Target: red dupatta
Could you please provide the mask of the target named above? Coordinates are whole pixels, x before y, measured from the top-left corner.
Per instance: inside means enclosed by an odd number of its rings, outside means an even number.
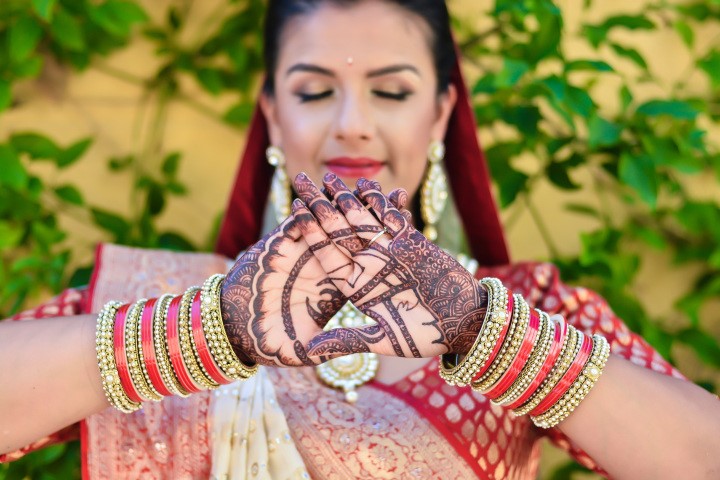
[[[492,196],[489,171],[476,134],[476,127],[467,89],[464,84],[459,65],[457,61],[450,80],[457,90],[458,99],[450,119],[445,139],[446,150],[445,163],[451,190],[473,254],[481,265],[490,266],[508,264],[509,257],[496,205]],[[269,143],[266,119],[256,106],[249,130],[247,143],[225,213],[215,251],[231,258],[257,241],[260,237],[264,212],[268,197],[273,169],[265,160],[265,151]]]

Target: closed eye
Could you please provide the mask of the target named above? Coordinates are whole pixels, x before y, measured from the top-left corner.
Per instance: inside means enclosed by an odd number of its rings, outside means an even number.
[[[399,101],[403,101],[413,93],[408,91],[392,92],[381,90],[372,90],[373,94],[381,98]]]
[[[333,94],[333,90],[327,90],[321,92],[309,94],[310,93],[305,93],[299,92],[295,94],[299,99],[302,104],[308,102],[321,100],[330,96]]]

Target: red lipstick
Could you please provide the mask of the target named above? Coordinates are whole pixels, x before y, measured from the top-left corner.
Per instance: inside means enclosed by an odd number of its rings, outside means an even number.
[[[341,177],[350,178],[358,178],[362,177],[369,178],[373,178],[385,166],[385,162],[370,158],[364,157],[337,157],[327,160],[325,163],[329,171]]]

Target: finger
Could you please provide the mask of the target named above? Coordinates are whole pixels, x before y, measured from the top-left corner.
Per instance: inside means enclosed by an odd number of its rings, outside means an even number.
[[[307,353],[309,357],[318,359],[323,362],[342,356],[357,353],[374,353],[382,355],[396,355],[390,342],[383,329],[378,325],[365,325],[360,327],[344,328],[337,328],[318,334],[307,345]]]
[[[400,212],[405,218],[408,223],[412,225],[412,215],[410,211],[407,207],[409,201],[409,197],[406,190],[401,188],[392,190],[388,196],[390,201]],[[358,193],[359,196],[359,190]]]
[[[301,173],[296,178],[295,182],[298,195],[305,203],[318,221],[319,225],[336,244],[343,249],[347,250],[349,256],[363,249],[363,243],[351,227],[342,213],[336,208],[332,204],[320,190],[305,174]]]
[[[383,228],[379,221],[366,209],[362,203],[348,188],[336,174],[329,173],[324,176],[323,183],[326,189],[335,201],[338,208],[344,215],[347,220],[358,236],[366,240],[373,238],[378,232],[382,231]]]
[[[394,236],[406,229],[409,224],[407,219],[389,200],[382,192],[378,183],[374,181],[361,178],[357,183],[361,198],[366,201],[368,205],[392,235]]]
[[[321,227],[314,216],[300,199],[296,199],[292,205],[293,216],[304,238],[323,269],[339,289],[347,291],[347,287],[353,289],[362,271],[339,246],[335,244],[325,231]]]

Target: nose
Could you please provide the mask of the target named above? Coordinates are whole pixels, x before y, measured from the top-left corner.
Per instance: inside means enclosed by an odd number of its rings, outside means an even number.
[[[367,99],[361,94],[347,94],[339,106],[334,125],[334,135],[337,140],[347,143],[364,142],[372,138],[374,131],[374,123]]]

